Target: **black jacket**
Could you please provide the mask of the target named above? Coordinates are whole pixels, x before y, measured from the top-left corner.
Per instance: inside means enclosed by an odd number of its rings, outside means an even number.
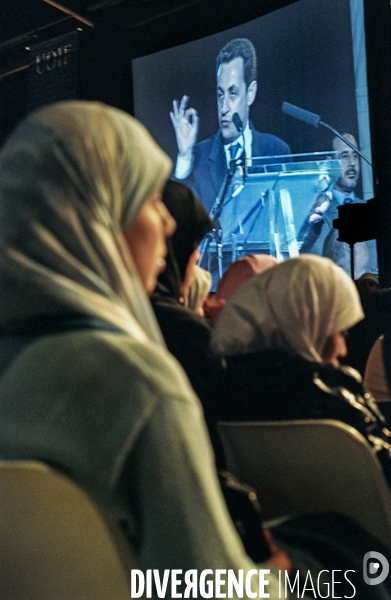
[[[226,358],[227,366],[224,379],[223,399],[213,407],[215,421],[224,420],[243,421],[250,420],[286,420],[328,418],[342,421],[356,428],[370,443],[376,450],[390,484],[391,482],[391,434],[387,427],[385,420],[372,396],[363,386],[359,373],[350,367],[311,362],[298,355],[279,350],[269,350]]]

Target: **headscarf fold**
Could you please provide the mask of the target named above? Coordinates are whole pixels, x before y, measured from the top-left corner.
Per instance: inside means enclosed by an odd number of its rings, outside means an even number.
[[[28,116],[11,135],[0,152],[0,326],[12,322],[41,316],[80,313],[104,319],[139,339],[152,339],[161,343],[161,335],[122,234],[138,213],[144,202],[156,191],[162,188],[171,171],[171,162],[140,123],[124,112],[97,102],[67,101],[42,108]]]
[[[322,362],[321,354],[328,336],[346,330],[362,319],[364,315],[358,293],[355,284],[344,271],[329,259],[313,255],[303,255],[297,258],[290,259],[254,277],[240,287],[231,297],[223,309],[215,326],[212,338],[212,348],[219,355],[227,355],[243,354],[268,349],[283,349],[300,355],[310,361]]]

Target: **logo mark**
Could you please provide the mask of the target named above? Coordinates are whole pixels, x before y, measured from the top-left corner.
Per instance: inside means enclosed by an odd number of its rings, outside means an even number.
[[[388,561],[384,555],[375,551],[371,551],[366,553],[363,560],[363,574],[364,582],[369,585],[377,585],[385,581],[389,573],[389,565]]]

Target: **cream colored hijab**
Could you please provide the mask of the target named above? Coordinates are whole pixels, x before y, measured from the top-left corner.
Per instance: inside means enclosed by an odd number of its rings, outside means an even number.
[[[329,335],[348,329],[364,317],[356,285],[344,271],[329,259],[312,255],[302,255],[297,258],[290,259],[254,277],[240,287],[231,297],[222,311],[215,327],[212,339],[212,348],[218,354],[227,356],[252,352],[267,349],[284,349],[300,355],[310,361],[322,362],[320,354]]]
[[[101,318],[123,329],[137,339],[152,339],[161,343],[161,336],[122,235],[151,194],[162,187],[171,173],[171,161],[157,145],[143,126],[126,113],[96,102],[70,101],[48,106],[31,114],[17,128],[0,151],[0,325],[26,318],[77,312]]]

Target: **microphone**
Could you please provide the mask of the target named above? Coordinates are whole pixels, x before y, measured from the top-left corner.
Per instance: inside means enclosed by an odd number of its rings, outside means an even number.
[[[302,121],[313,126],[318,127],[321,122],[320,120],[320,116],[298,107],[287,102],[283,102],[282,107],[282,112],[292,117]]]
[[[372,167],[371,163],[361,152],[361,151],[344,136],[341,134],[334,128],[328,124],[322,121],[320,116],[314,113],[308,111],[304,109],[298,107],[287,102],[283,102],[282,107],[282,112],[292,117],[304,122],[317,128],[321,125],[334,133],[334,135],[338,137],[351,148],[364,160]]]
[[[238,113],[236,112],[235,112],[232,117],[232,120],[236,128],[239,133],[243,133],[243,123]]]
[[[243,149],[242,154],[238,159],[231,161],[231,169],[234,174],[239,168],[239,176],[241,177],[241,181],[240,185],[232,186],[237,188],[232,195],[233,197],[237,195],[243,188],[247,173],[246,172],[246,164],[245,143],[243,123],[238,113],[236,112],[232,115],[232,120],[238,132],[241,134],[242,138]]]
[[[232,188],[231,197],[233,198],[239,194],[242,190],[244,186],[244,182],[246,178],[246,154],[244,140],[244,135],[243,122],[237,113],[232,114],[232,121],[238,131],[242,137],[242,141],[243,147],[242,155],[238,158],[231,160],[229,171],[231,175],[232,179],[231,184]]]

